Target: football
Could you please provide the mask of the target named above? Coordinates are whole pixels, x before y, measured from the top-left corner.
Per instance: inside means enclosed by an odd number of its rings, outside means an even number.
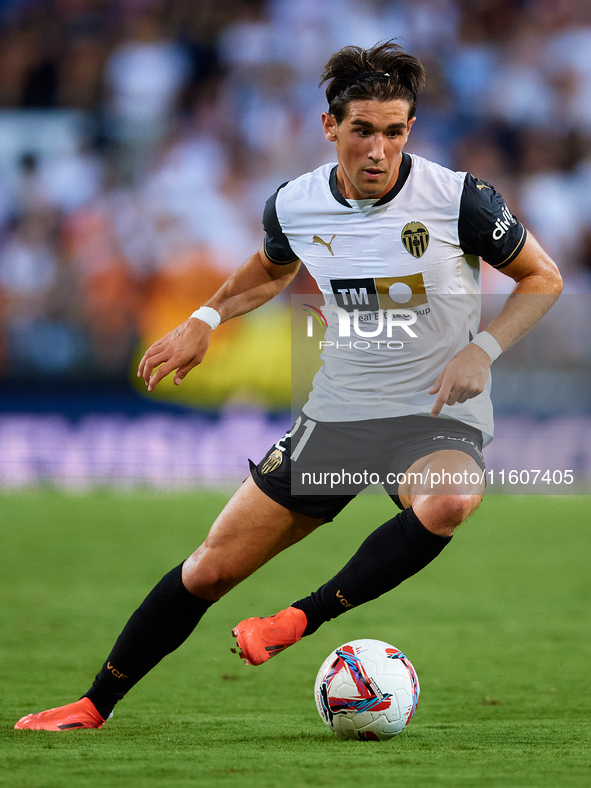
[[[378,640],[360,639],[344,644],[331,653],[320,667],[315,684],[315,698],[318,711],[325,724],[336,734],[346,739],[367,740],[387,740],[402,732],[415,714],[420,692],[418,677],[409,659],[396,647]]]

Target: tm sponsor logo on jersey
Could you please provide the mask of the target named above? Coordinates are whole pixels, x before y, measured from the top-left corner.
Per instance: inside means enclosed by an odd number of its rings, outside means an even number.
[[[419,272],[411,275],[392,277],[331,279],[330,284],[337,306],[349,312],[356,310],[367,312],[376,312],[380,309],[413,308],[424,305],[428,303],[423,273]]]
[[[504,204],[500,219],[497,218],[492,235],[494,240],[498,241],[503,237],[509,228],[517,223],[516,219],[513,216],[506,206]]]

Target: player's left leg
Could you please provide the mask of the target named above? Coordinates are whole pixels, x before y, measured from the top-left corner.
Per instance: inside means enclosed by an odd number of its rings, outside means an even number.
[[[471,455],[459,450],[446,450],[432,453],[415,461],[406,471],[406,481],[399,489],[399,498],[403,511],[381,526],[366,539],[357,552],[339,573],[309,596],[296,602],[291,606],[303,610],[308,620],[304,635],[312,634],[323,623],[351,609],[382,595],[427,566],[451,540],[454,530],[472,514],[481,502],[484,488],[484,475],[482,469]],[[245,622],[237,626],[238,631]]]
[[[419,459],[408,468],[398,494],[403,511],[381,526],[366,539],[357,552],[341,571],[315,592],[293,604],[306,612],[308,623],[304,635],[312,634],[323,623],[351,609],[382,595],[427,566],[450,542],[455,529],[473,513],[481,502],[484,488],[483,471],[471,455],[459,450],[437,451]],[[447,474],[445,484],[436,481]],[[464,483],[472,475],[474,482]]]
[[[405,475],[405,480],[398,488],[398,498],[403,509],[412,508],[424,527],[432,533],[444,537],[451,537],[456,528],[474,512],[482,500],[485,485],[483,468],[469,454],[455,450],[438,451],[421,458],[411,465]]]

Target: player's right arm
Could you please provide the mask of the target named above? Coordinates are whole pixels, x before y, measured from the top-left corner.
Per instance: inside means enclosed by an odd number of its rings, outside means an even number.
[[[205,305],[218,311],[222,323],[251,311],[269,301],[285,289],[291,283],[301,265],[298,259],[286,264],[277,264],[268,257],[263,246],[234,272],[210,300]],[[190,370],[202,362],[209,345],[212,330],[208,324],[197,318],[189,318],[149,347],[139,364],[138,377],[142,376],[150,392],[166,376],[175,370],[174,383],[178,386]]]

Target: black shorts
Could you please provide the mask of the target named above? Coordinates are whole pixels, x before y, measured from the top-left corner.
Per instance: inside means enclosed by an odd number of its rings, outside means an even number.
[[[454,419],[418,415],[351,422],[316,422],[302,413],[291,430],[272,447],[258,465],[250,462],[252,478],[259,488],[273,500],[290,510],[329,522],[358,494],[370,484],[379,481],[395,503],[402,509],[397,493],[400,477],[419,459],[439,450],[459,450],[471,456],[484,473],[485,468],[482,447],[483,440],[481,431]],[[342,474],[342,484],[333,484],[333,479],[326,480],[327,472],[333,468]],[[315,480],[324,473],[325,485],[313,483],[306,486],[302,481]]]

